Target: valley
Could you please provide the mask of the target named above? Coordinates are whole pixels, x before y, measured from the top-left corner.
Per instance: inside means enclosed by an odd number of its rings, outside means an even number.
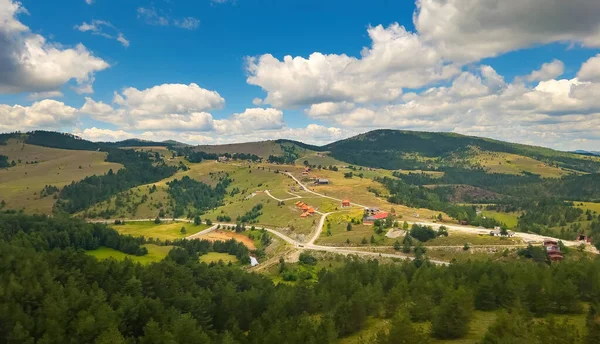
[[[101,236],[83,252],[103,264],[139,264],[149,269],[162,264],[199,264],[210,269],[232,269],[259,276],[274,284],[294,288],[318,287],[334,274],[350,273],[350,269],[372,269],[375,261],[383,269],[429,269],[482,264],[504,269],[532,264],[554,269],[596,260],[600,238],[600,191],[597,187],[600,160],[584,156],[485,141],[484,147],[473,148],[474,138],[466,137],[464,146],[456,143],[457,135],[436,137],[436,142],[447,138],[455,145],[440,152],[421,142],[422,147],[386,148],[386,140],[379,142],[385,160],[379,161],[370,148],[381,132],[372,132],[367,145],[356,146],[350,139],[319,148],[286,140],[216,146],[188,146],[128,141],[125,145],[81,142],[59,137],[61,148],[30,144],[28,137],[9,138],[0,153],[16,164],[0,170],[0,196],[4,216],[26,216],[18,213],[49,215],[48,219],[80,221],[89,226],[101,226],[132,242],[128,247]],[[372,340],[377,334],[396,328],[398,319],[387,315],[382,299],[371,304],[363,294],[360,301],[370,305],[365,317],[348,330],[338,329],[339,343],[359,343]],[[461,341],[436,339],[435,343],[478,343],[504,315],[503,307],[488,308],[477,303]],[[431,336],[438,321],[432,313],[423,314],[407,303],[407,316],[415,322],[413,330]],[[582,331],[581,314],[591,307],[585,298],[564,315],[565,327],[575,326]],[[551,326],[551,320],[542,314],[536,326]],[[127,169],[142,172],[134,177],[126,173]],[[410,290],[412,300],[419,297],[417,289]],[[485,151],[490,143],[500,151]],[[72,145],[86,149],[64,149]],[[354,155],[348,155],[347,149],[356,150]],[[409,282],[418,286],[419,279]],[[364,142],[365,135],[355,139]]]

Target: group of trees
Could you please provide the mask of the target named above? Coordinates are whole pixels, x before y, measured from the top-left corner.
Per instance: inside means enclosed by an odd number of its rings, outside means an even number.
[[[412,226],[408,234],[413,238],[417,239],[421,242],[425,242],[434,239],[439,236],[448,236],[447,230],[445,226],[441,226],[436,232],[431,226],[421,225],[415,223]]]
[[[580,333],[570,324],[553,323],[532,317],[583,312],[582,300],[593,304],[600,299],[600,259],[562,262],[551,266],[530,261],[454,263],[448,266],[433,266],[425,261],[419,266],[409,261],[392,264],[349,258],[338,269],[318,271],[315,282],[307,283],[300,279],[296,285],[274,284],[265,277],[223,265],[198,263],[198,256],[212,250],[248,257],[244,246],[234,241],[212,244],[206,241],[177,240],[168,244],[176,245],[162,262],[146,265],[136,265],[130,261],[98,260],[81,250],[109,244],[116,232],[103,225],[87,224],[78,220],[5,214],[0,216],[0,291],[0,331],[5,342],[116,343],[136,342],[145,343],[329,343],[364,329],[368,318],[393,319],[390,328],[377,336],[377,343],[390,343],[401,338],[407,343],[426,343],[432,337],[443,339],[464,337],[469,330],[474,309],[518,311],[522,318],[500,316],[486,336],[486,343],[507,343],[511,337],[526,338],[541,325],[558,336],[565,333],[596,338],[600,332],[596,307],[591,307],[587,333]],[[426,334],[416,322],[431,322],[431,332]],[[315,263],[310,255],[302,255],[305,264]]]
[[[256,223],[258,222],[257,218],[261,215],[262,215],[261,209],[263,208],[263,204],[262,203],[258,203],[249,211],[247,211],[244,215],[240,216],[238,216],[237,220],[236,218],[237,222],[246,223]]]
[[[199,163],[205,160],[216,160],[222,156],[235,160],[246,160],[255,162],[262,161],[260,157],[254,154],[246,153],[226,153],[220,154],[214,153],[210,153],[199,151],[194,151],[188,148],[188,149],[179,150],[179,154],[184,155],[186,160],[193,163]]]
[[[0,155],[0,168],[6,168],[11,166],[11,165],[8,161],[8,157],[3,155]]]
[[[62,189],[55,205],[56,210],[72,213],[83,210],[98,202],[109,199],[111,196],[135,186],[152,183],[173,175],[177,171],[177,167],[167,165],[161,160],[157,160],[154,154],[126,149],[112,148],[107,148],[108,153],[106,161],[123,164],[125,168],[119,170],[115,173],[112,169],[102,176],[89,176],[77,182],[73,182]]]
[[[182,177],[180,180],[176,179],[167,183],[168,187],[167,191],[174,203],[173,217],[177,218],[185,214],[187,209],[191,206],[196,212],[201,213],[205,211],[221,205],[226,192],[226,188],[233,181],[226,175],[219,177],[219,181],[214,188],[205,183],[197,181],[187,176]]]
[[[384,177],[374,179],[383,184],[390,192],[388,199],[391,203],[402,204],[410,207],[421,208],[426,208],[447,213],[450,216],[460,221],[466,221],[472,225],[481,226],[488,228],[492,228],[496,226],[502,226],[503,224],[492,218],[484,218],[477,214],[476,207],[457,204],[450,201],[451,191],[447,188],[438,188],[432,189],[421,186],[407,184],[404,180],[396,178]]]
[[[295,164],[295,162],[300,156],[296,149],[296,145],[288,145],[280,144],[281,148],[283,151],[283,155],[269,155],[267,160],[269,163],[282,164]]]

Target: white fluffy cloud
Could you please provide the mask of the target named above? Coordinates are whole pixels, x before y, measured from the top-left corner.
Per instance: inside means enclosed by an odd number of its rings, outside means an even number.
[[[109,39],[113,39],[121,43],[125,47],[129,47],[130,43],[125,37],[123,33],[119,32],[119,31],[114,25],[109,22],[101,20],[94,20],[90,23],[83,22],[83,23],[79,25],[75,25],[74,28],[75,29],[82,32],[89,32],[95,35],[101,36]],[[113,32],[112,34],[106,33],[105,29],[107,29]]]
[[[422,40],[432,45],[445,57],[456,62],[469,62],[538,44],[545,44],[555,42],[568,42],[579,43],[589,47],[600,47],[600,2],[595,0],[522,0],[516,1],[494,0],[477,1],[467,0],[417,0],[417,10],[414,16],[414,24]]]
[[[281,138],[297,140],[308,143],[315,144],[325,144],[357,134],[359,132],[332,127],[327,127],[315,124],[309,124],[308,126],[299,128],[284,128],[259,132],[231,133],[224,133],[217,135],[204,133],[200,133],[192,131],[184,132],[164,130],[156,131],[131,132],[120,130],[100,129],[95,127],[82,130],[75,130],[73,133],[85,139],[96,141],[117,141],[132,138],[138,138],[153,141],[176,140],[190,144],[221,144],[260,141],[281,139]]]
[[[432,87],[420,93],[406,93],[398,104],[346,107],[335,104],[315,105],[308,110],[309,115],[319,113],[321,119],[342,127],[358,130],[382,128],[408,129],[434,131],[449,131],[495,138],[538,145],[542,144],[565,149],[581,148],[584,143],[589,150],[595,142],[600,144],[600,97],[600,84],[579,81],[578,79],[545,80],[530,88],[517,79],[513,84],[505,84],[490,66],[483,66],[476,72],[463,72],[447,87]],[[316,112],[317,108],[324,111]]]
[[[78,110],[72,107],[66,105],[62,102],[46,99],[32,104],[31,106],[26,106],[16,105],[12,106],[4,104],[0,104],[0,132],[17,131],[21,131],[33,129],[58,129],[67,126],[71,126],[76,124],[78,120]]]
[[[432,47],[423,44],[416,34],[408,32],[403,26],[393,24],[386,28],[381,25],[367,29],[372,42],[371,48],[363,48],[360,58],[334,54],[326,55],[316,52],[307,58],[286,56],[281,61],[269,54],[247,59],[248,83],[259,86],[268,93],[264,101],[277,107],[288,107],[328,102],[338,102],[345,101],[354,102],[391,101],[397,99],[402,93],[402,88],[418,88],[433,82],[447,79],[460,71],[456,65],[446,63]]]
[[[600,82],[600,53],[594,57],[591,58],[584,63],[581,68],[577,74],[578,79],[585,81]]]
[[[88,98],[80,110],[98,120],[113,124],[122,126],[126,129],[151,130],[179,130],[194,129],[200,131],[212,130],[213,122],[211,114],[206,111],[222,107],[226,101],[217,92],[204,89],[193,83],[188,85],[182,84],[165,84],[142,90],[131,87],[125,89],[120,93],[115,92],[113,99],[114,106]]]
[[[553,79],[563,74],[564,70],[564,63],[559,60],[554,60],[548,63],[544,63],[539,70],[534,71],[525,78],[529,81],[544,81],[548,80]]]
[[[221,134],[242,133],[248,133],[259,130],[274,130],[283,128],[285,124],[283,120],[283,112],[273,108],[250,108],[241,113],[234,114],[228,119],[214,121],[216,131]]]
[[[90,91],[94,73],[108,68],[109,64],[103,60],[91,54],[81,43],[72,48],[66,48],[56,43],[48,42],[43,36],[33,33],[17,19],[17,15],[28,13],[20,3],[12,0],[0,0],[0,53],[0,93],[40,92],[57,90],[64,84],[74,78],[79,87],[85,87]]]

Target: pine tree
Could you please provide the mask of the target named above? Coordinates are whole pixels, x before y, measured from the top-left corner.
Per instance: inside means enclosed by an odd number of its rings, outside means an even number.
[[[496,296],[493,285],[488,275],[484,274],[479,280],[476,288],[475,297],[475,307],[479,310],[492,310],[497,307]]]
[[[587,333],[584,339],[584,344],[593,344],[600,343],[600,304],[594,302],[590,307],[588,312],[586,324],[587,329]]]
[[[435,338],[442,339],[456,339],[464,337],[469,331],[469,324],[471,320],[473,311],[473,302],[469,293],[461,287],[456,290],[451,289],[446,291],[442,300],[435,312],[432,322],[432,333]]]

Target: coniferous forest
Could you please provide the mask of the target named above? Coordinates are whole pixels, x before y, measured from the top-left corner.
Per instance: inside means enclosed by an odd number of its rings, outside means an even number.
[[[127,252],[145,254],[140,248],[141,240],[122,236],[104,225],[90,224],[74,219],[2,213],[0,219],[0,343],[328,343],[364,329],[368,318],[390,319],[390,329],[377,334],[376,342],[388,343],[428,343],[435,338],[445,339],[462,338],[468,331],[474,310],[499,311],[498,319],[490,327],[482,343],[597,343],[600,327],[597,303],[600,299],[600,260],[566,261],[555,266],[530,260],[501,262],[479,261],[437,266],[423,260],[384,264],[374,260],[367,261],[350,258],[340,268],[319,271],[316,283],[300,281],[295,285],[275,284],[265,277],[221,264],[198,263],[198,256],[213,249],[207,241],[178,241],[164,261],[144,266],[129,261],[99,260],[84,253],[84,249],[106,246]],[[588,326],[583,332],[570,323],[550,320],[552,314],[578,314],[588,312]],[[424,333],[422,322],[431,323],[430,333]],[[231,246],[219,244],[219,250],[236,250]]]

